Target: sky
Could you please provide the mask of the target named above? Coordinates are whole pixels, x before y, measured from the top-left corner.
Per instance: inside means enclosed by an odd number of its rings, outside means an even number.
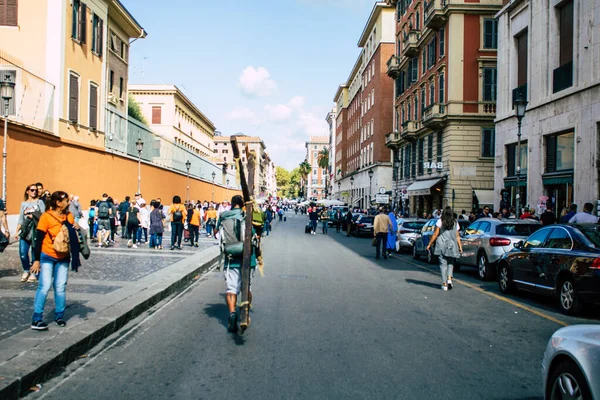
[[[359,54],[357,43],[373,7],[374,0],[170,0],[120,0],[149,35],[135,42],[130,47],[130,84],[175,84],[212,122],[224,136],[241,133],[262,138],[275,165],[291,170],[305,158],[305,143],[310,136],[328,136],[327,113],[333,108],[333,98],[339,84],[345,83]]]

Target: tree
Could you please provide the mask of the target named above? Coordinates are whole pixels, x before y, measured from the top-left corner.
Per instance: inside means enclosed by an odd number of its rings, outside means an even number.
[[[287,188],[289,184],[290,180],[290,174],[285,168],[278,166],[276,168],[276,175],[277,187],[283,189]]]
[[[312,167],[311,166],[306,159],[299,165],[299,170],[301,178],[302,178],[301,183],[303,195],[305,190],[307,186],[307,181],[308,177],[312,171]]]
[[[290,179],[289,184],[287,190],[287,198],[295,198],[300,195],[302,178],[301,176],[299,166],[290,172]]]
[[[318,166],[323,169],[328,169],[329,167],[329,149],[325,147],[318,153],[318,159],[317,157],[318,162]]]
[[[141,108],[139,104],[134,97],[130,94],[128,94],[128,116],[133,118],[147,125],[147,121],[144,116],[142,112]]]

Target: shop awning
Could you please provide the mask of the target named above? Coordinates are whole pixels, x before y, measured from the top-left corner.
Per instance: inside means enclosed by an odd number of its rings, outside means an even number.
[[[509,180],[505,179],[504,184],[504,185],[506,188],[511,187],[516,187],[517,185],[517,183],[516,179],[512,180],[514,179]],[[519,181],[519,186],[524,187],[528,186],[527,185],[527,179],[528,178],[524,177]]]
[[[428,180],[413,182],[407,189],[409,196],[416,196],[431,195],[431,188],[433,187],[443,180],[442,178],[432,179]]]
[[[543,184],[544,185],[552,185],[569,184],[573,184],[573,177],[572,173],[567,175],[549,176],[542,176]]]
[[[494,190],[474,190],[476,196],[478,201],[479,205],[486,205],[493,206],[494,202]]]

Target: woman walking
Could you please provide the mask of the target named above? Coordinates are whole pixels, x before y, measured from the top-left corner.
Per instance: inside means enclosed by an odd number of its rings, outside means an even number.
[[[174,196],[172,205],[169,209],[169,216],[170,214],[172,219],[171,226],[171,245],[170,249],[173,250],[177,247],[181,251],[181,244],[184,224],[183,223],[187,216],[187,212],[185,208],[181,203],[181,198],[178,196]]]
[[[215,225],[216,227],[217,219],[217,212],[215,209],[214,205],[210,205],[210,206],[204,217],[206,224],[206,228],[207,236],[210,237],[212,236]]]
[[[50,198],[50,210],[41,215],[36,232],[36,242],[34,250],[34,262],[30,269],[31,273],[39,274],[39,283],[34,302],[34,310],[31,328],[35,330],[45,330],[49,327],[43,320],[43,313],[47,295],[52,285],[54,290],[55,312],[54,320],[59,327],[65,327],[64,313],[66,304],[66,288],[68,276],[69,264],[71,260],[71,253],[76,249],[59,246],[70,239],[71,233],[67,233],[68,238],[64,238],[63,224],[71,232],[79,228],[75,223],[73,214],[68,211],[69,203],[68,193],[61,191],[55,191]],[[78,265],[78,252],[76,252],[73,259],[75,271]],[[62,234],[63,240],[59,240]]]
[[[442,290],[446,291],[453,288],[452,279],[454,266],[462,253],[462,245],[460,239],[460,228],[458,223],[454,217],[451,207],[447,206],[444,210],[441,217],[436,223],[435,231],[427,247],[428,251],[435,242],[434,255],[438,256],[442,281]]]
[[[160,208],[160,202],[154,200],[150,202],[152,210],[150,214],[150,225],[149,229],[150,237],[150,248],[162,249],[162,241],[164,229],[163,221],[164,217],[162,212]]]
[[[139,210],[135,202],[132,202],[126,214],[126,223],[128,235],[129,240],[127,246],[130,248],[138,248],[137,244],[137,235],[138,229],[140,225],[139,214]]]
[[[387,248],[386,250],[389,258],[391,253],[396,251],[397,233],[398,225],[395,213],[393,211],[389,211],[388,216],[390,218],[391,226],[388,232],[387,244]]]
[[[30,272],[32,257],[30,257],[35,240],[38,222],[43,212],[45,212],[45,204],[38,196],[38,190],[36,184],[31,184],[25,189],[24,200],[21,204],[15,238],[19,241],[19,253],[22,265],[23,271],[21,278],[21,282],[37,282],[36,275]]]

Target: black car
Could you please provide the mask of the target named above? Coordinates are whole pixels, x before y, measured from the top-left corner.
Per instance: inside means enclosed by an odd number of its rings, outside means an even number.
[[[498,266],[499,289],[503,293],[509,293],[517,289],[521,289],[556,297],[563,312],[569,314],[576,314],[584,303],[600,303],[600,227],[595,224],[561,224],[543,227],[531,235],[526,240],[515,243],[515,248],[500,259]]]
[[[374,216],[367,215],[363,214],[359,214],[357,218],[355,219],[353,224],[354,228],[352,232],[355,236],[368,235],[371,237],[373,236],[374,228]]]

